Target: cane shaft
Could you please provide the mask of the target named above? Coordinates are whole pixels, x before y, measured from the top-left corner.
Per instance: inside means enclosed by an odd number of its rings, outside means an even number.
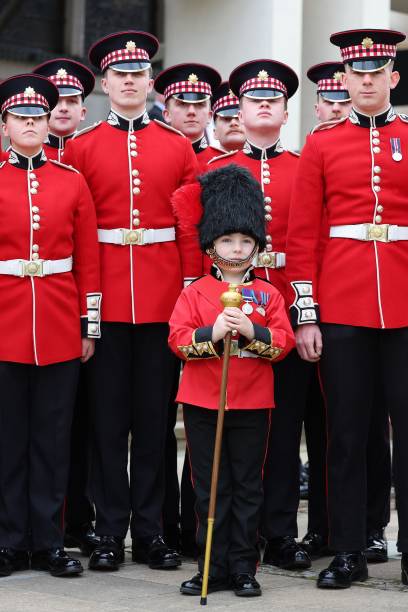
[[[223,429],[226,400],[226,396],[228,377],[228,372],[231,343],[231,332],[228,332],[225,337],[224,346],[224,354],[220,394],[219,408],[217,418],[216,434],[213,461],[211,483],[209,507],[207,527],[207,533],[203,577],[201,598],[200,605],[206,605],[207,594],[212,541],[212,536],[215,517],[215,512],[220,461],[222,442]]]

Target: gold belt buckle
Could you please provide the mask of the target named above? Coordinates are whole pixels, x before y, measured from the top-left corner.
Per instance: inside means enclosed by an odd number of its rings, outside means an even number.
[[[238,342],[233,340],[231,342],[230,352],[230,356],[238,356],[239,354]]]
[[[389,242],[388,234],[389,232],[389,224],[367,224],[367,229],[366,240],[373,240],[383,242]]]
[[[258,265],[261,267],[276,268],[276,252],[267,252],[267,251],[259,254],[258,259]]]
[[[132,230],[123,230],[123,240],[122,245],[144,245],[144,236],[145,228],[139,228]]]
[[[23,268],[22,277],[28,276],[31,277],[44,277],[43,268],[43,260],[33,261],[32,260],[27,262],[23,262]]]

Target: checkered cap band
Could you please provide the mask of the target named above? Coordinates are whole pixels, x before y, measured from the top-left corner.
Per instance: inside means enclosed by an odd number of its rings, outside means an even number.
[[[234,106],[238,106],[239,104],[239,99],[235,96],[228,95],[218,99],[214,104],[212,109],[214,113],[216,113],[224,108]]]
[[[346,91],[346,90],[342,82],[335,79],[322,79],[318,81],[317,86],[317,90],[318,92],[325,91]]]
[[[31,96],[28,96],[23,93],[9,97],[4,103],[1,108],[1,113],[3,113],[9,109],[13,107],[20,106],[44,106],[49,112],[49,104],[47,100],[41,95],[37,93]]]
[[[51,75],[47,78],[51,81],[58,87],[70,87],[78,89],[84,93],[84,88],[82,84],[78,78],[74,76],[68,74],[63,77],[56,75]]]
[[[258,89],[272,89],[280,91],[287,96],[287,89],[283,83],[279,80],[272,77],[268,77],[265,79],[261,79],[257,77],[248,80],[241,85],[239,93],[240,96],[244,94],[245,92]]]
[[[395,45],[376,43],[371,46],[371,48],[365,48],[362,44],[346,47],[341,49],[341,54],[343,62],[367,58],[374,58],[383,57],[396,58],[397,46]]]
[[[173,95],[181,93],[202,93],[211,96],[212,94],[211,86],[207,83],[202,81],[198,81],[197,83],[192,83],[189,81],[182,81],[170,84],[164,91],[164,95],[165,99],[166,99]]]
[[[118,62],[130,61],[144,61],[150,63],[150,59],[148,53],[144,49],[138,48],[133,51],[129,51],[126,49],[121,49],[113,51],[109,53],[102,59],[101,64],[101,70],[103,71],[109,66]]]

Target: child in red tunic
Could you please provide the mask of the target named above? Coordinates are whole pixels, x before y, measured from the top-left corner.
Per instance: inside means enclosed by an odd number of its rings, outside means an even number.
[[[200,246],[214,261],[211,273],[198,279],[182,292],[171,315],[169,343],[174,352],[186,361],[177,399],[184,404],[184,421],[196,496],[196,511],[198,519],[197,543],[200,550],[199,573],[190,580],[183,582],[180,589],[183,594],[199,595],[201,591],[210,485],[223,357],[224,337],[230,330],[233,336],[227,391],[227,399],[208,592],[231,588],[240,596],[261,596],[261,589],[255,577],[258,559],[257,534],[260,511],[263,499],[262,474],[269,430],[271,410],[274,406],[272,361],[281,359],[294,347],[294,337],[287,317],[283,298],[271,284],[255,277],[251,263],[258,250],[265,246],[265,237],[262,191],[246,169],[231,165],[200,177],[201,195],[204,212],[199,228]],[[227,290],[230,283],[238,284],[243,300],[241,308],[222,307],[219,296]]]

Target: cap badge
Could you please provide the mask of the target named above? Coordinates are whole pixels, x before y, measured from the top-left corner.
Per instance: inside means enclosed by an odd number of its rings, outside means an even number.
[[[30,87],[27,87],[24,92],[24,95],[29,98],[33,97],[35,96],[35,92],[34,88]]]
[[[232,97],[235,97],[235,95],[231,89],[229,89],[228,95]]]
[[[363,39],[361,44],[365,49],[369,49],[373,47],[374,43],[374,41],[369,37],[367,37]]]
[[[198,82],[198,78],[196,74],[193,73],[189,75],[188,80],[189,83],[196,84]]]
[[[257,75],[260,80],[266,80],[269,76],[267,71],[265,70],[261,70]]]
[[[334,73],[333,78],[335,80],[339,82],[342,80],[342,75],[343,73],[339,71],[338,71]]]
[[[126,44],[126,50],[129,52],[135,52],[136,48],[136,43],[133,41],[128,41]]]
[[[67,77],[67,71],[63,68],[61,68],[57,71],[56,76],[60,78],[64,78]]]

